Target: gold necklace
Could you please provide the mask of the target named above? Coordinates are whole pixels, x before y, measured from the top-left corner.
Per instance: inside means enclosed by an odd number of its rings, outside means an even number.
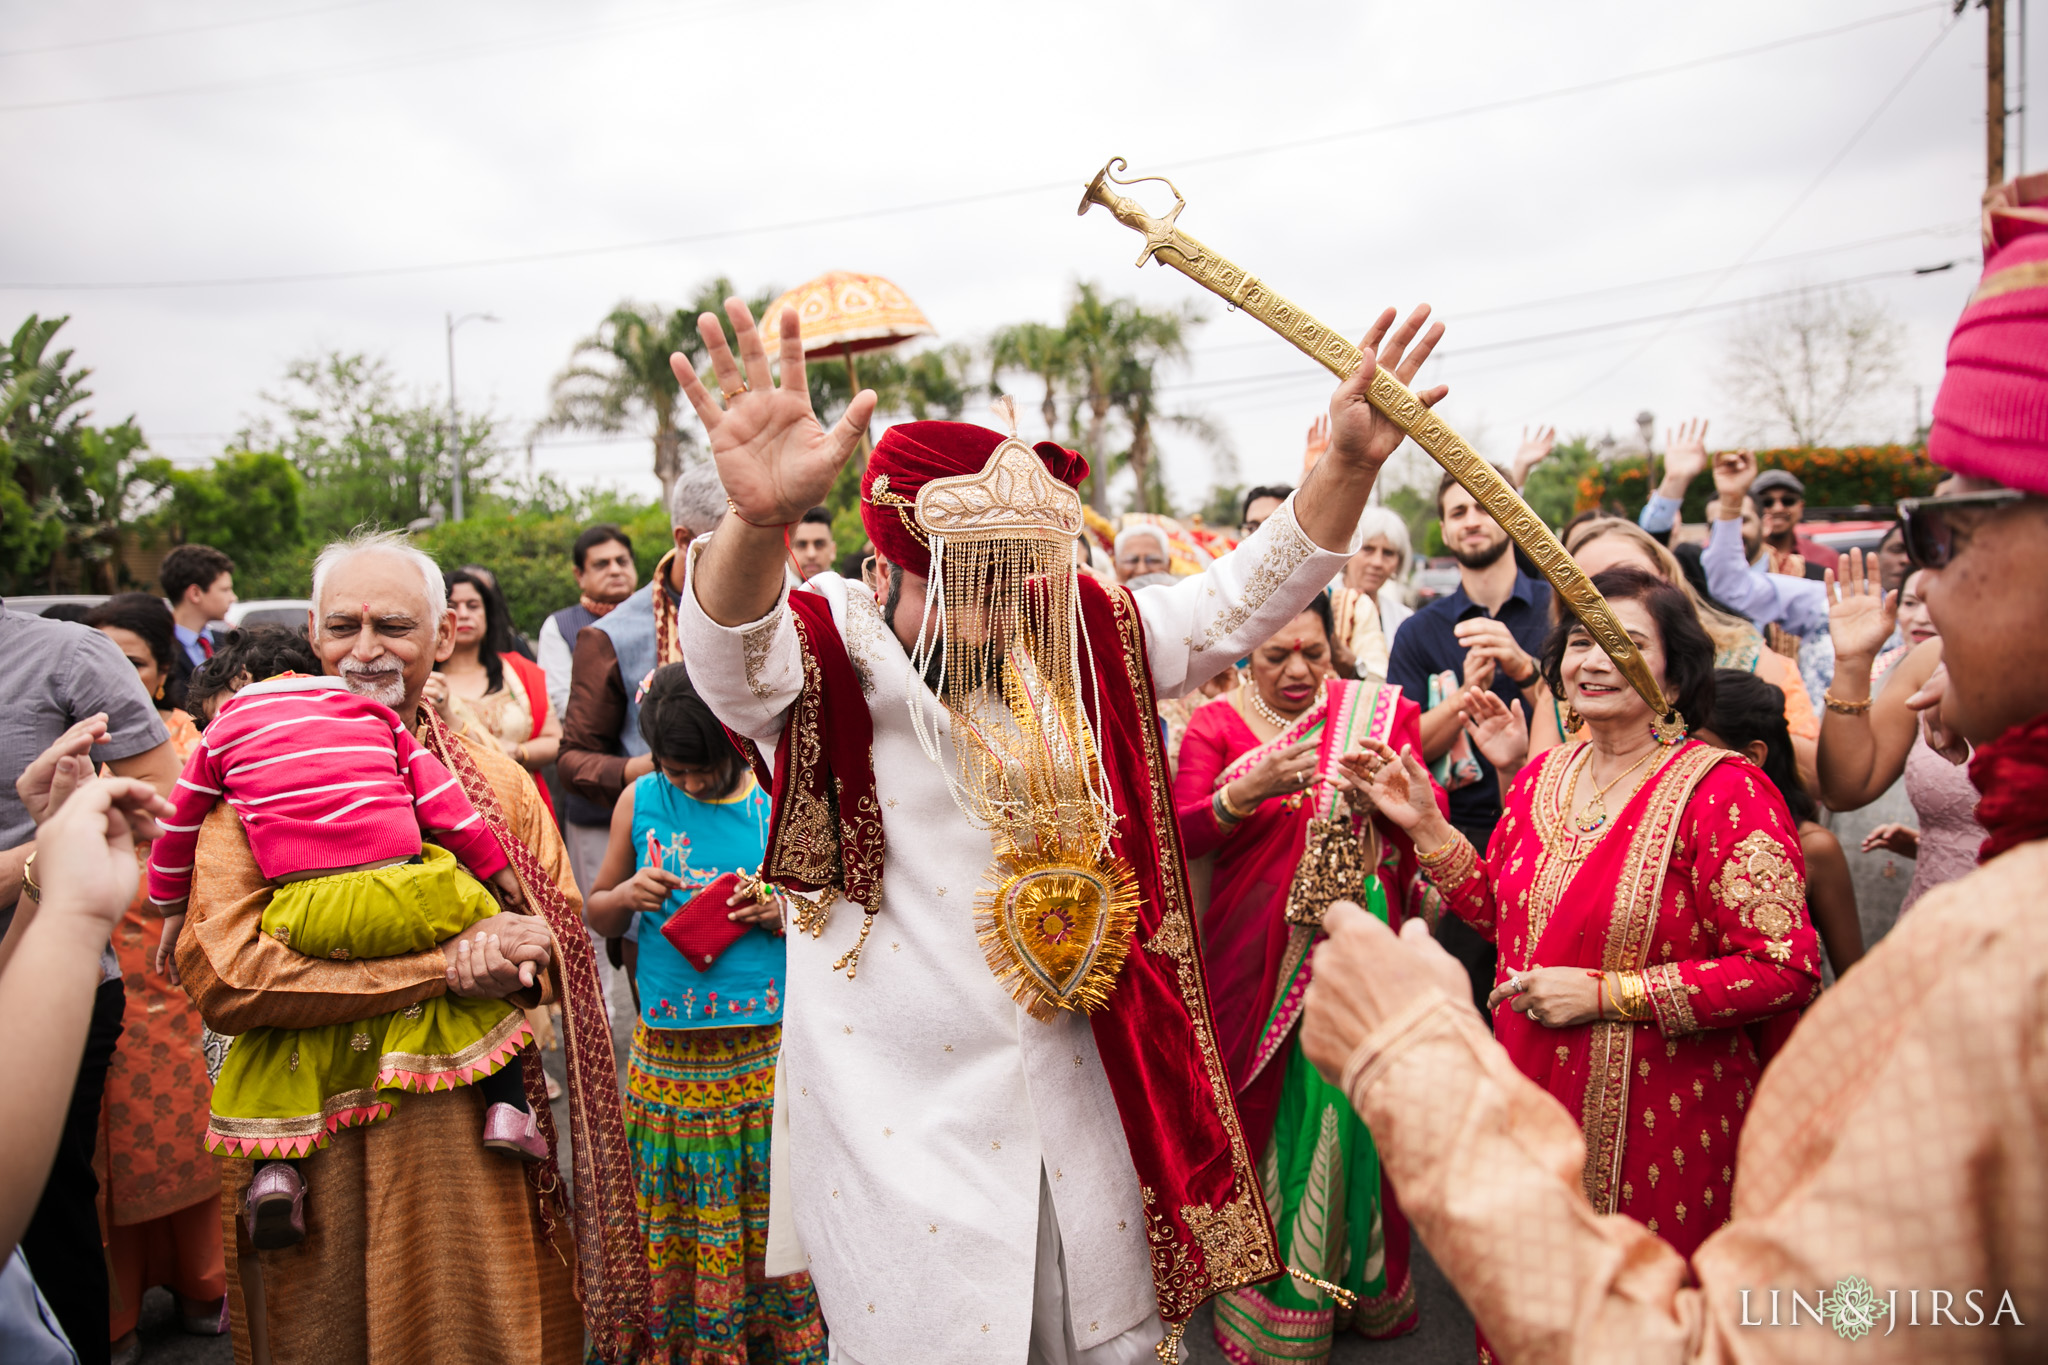
[[[1663,751],[1662,746],[1652,746],[1646,753],[1605,785],[1596,785],[1595,795],[1575,823],[1580,833],[1591,834],[1602,828],[1609,818],[1604,802],[1604,795],[1648,761]],[[1565,797],[1565,809],[1568,814],[1575,803],[1577,784],[1581,771],[1589,771],[1595,754],[1589,743],[1586,761],[1574,769]]]

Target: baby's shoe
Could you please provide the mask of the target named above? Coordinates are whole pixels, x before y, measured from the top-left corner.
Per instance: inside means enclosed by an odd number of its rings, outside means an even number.
[[[539,1162],[548,1156],[546,1143],[533,1113],[503,1102],[487,1106],[482,1143],[486,1148],[523,1161]]]
[[[306,1187],[302,1176],[291,1163],[272,1161],[259,1167],[248,1189],[246,1204],[246,1223],[251,1242],[257,1250],[280,1250],[297,1244],[306,1237],[303,1210]]]

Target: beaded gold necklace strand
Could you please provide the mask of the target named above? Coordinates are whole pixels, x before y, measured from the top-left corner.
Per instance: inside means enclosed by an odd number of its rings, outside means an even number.
[[[1654,745],[1645,754],[1605,785],[1596,785],[1595,794],[1584,812],[1575,822],[1580,833],[1591,834],[1602,828],[1609,818],[1604,802],[1604,795],[1649,760],[1664,752],[1664,745]],[[1575,801],[1577,784],[1581,771],[1589,771],[1595,753],[1589,744],[1585,762],[1574,768],[1565,796],[1564,806],[1568,814]]]

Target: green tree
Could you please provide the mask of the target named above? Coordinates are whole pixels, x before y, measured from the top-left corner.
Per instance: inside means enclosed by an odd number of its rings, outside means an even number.
[[[52,590],[72,588],[109,592],[119,589],[122,520],[132,501],[150,491],[138,454],[147,444],[132,418],[108,429],[87,424],[90,370],[72,365],[73,351],[52,349],[52,341],[69,317],[45,319],[32,315],[16,330],[0,360],[0,524],[0,582],[14,592],[37,582]]]
[[[333,538],[362,523],[397,528],[438,515],[451,502],[455,460],[443,409],[430,399],[405,399],[397,391],[387,362],[359,354],[331,353],[294,362],[288,367],[284,392],[264,396],[274,409],[238,436],[238,447],[250,451],[274,451],[290,461],[303,481],[303,520],[306,533],[317,541]],[[488,413],[471,413],[457,434],[467,489],[484,496],[495,489],[500,455],[493,441],[495,421]]]
[[[1385,488],[1382,498],[1384,505],[1401,517],[1408,527],[1412,547],[1417,555],[1425,556],[1443,553],[1437,505],[1432,492],[1406,484]]]
[[[1046,439],[1057,440],[1059,399],[1073,366],[1066,333],[1061,328],[1038,322],[1027,322],[998,329],[990,338],[987,349],[992,372],[992,383],[1006,372],[1030,373],[1043,385],[1044,393],[1040,409],[1046,428]]]
[[[1107,486],[1113,466],[1106,447],[1107,425],[1124,394],[1126,402],[1148,411],[1157,368],[1166,363],[1186,361],[1186,333],[1202,321],[1191,305],[1165,312],[1150,311],[1131,298],[1106,299],[1092,282],[1079,283],[1063,328],[1076,398],[1075,421],[1085,420],[1083,451],[1092,465],[1089,495],[1096,512],[1109,516]],[[1149,419],[1143,431],[1135,431],[1126,459],[1137,482],[1139,506],[1146,506],[1151,485]]]
[[[1597,456],[1590,442],[1582,435],[1556,443],[1548,457],[1531,471],[1522,491],[1524,499],[1553,530],[1560,528],[1579,511],[1580,481],[1599,466]]]
[[[681,391],[670,364],[670,355],[681,352],[701,374],[708,364],[708,354],[697,328],[697,317],[707,312],[719,317],[730,345],[735,341],[722,302],[737,292],[729,278],[719,276],[702,284],[687,305],[673,309],[626,300],[617,305],[592,334],[575,344],[568,362],[551,383],[552,410],[536,431],[578,429],[617,432],[636,422],[651,421],[655,473],[661,484],[663,505],[685,465],[685,448],[695,451],[695,437],[683,424]],[[780,293],[772,288],[748,301],[758,317]]]
[[[207,467],[194,470],[171,469],[166,461],[156,461],[150,475],[159,479],[169,495],[151,521],[175,543],[197,543],[230,548],[237,559],[256,561],[301,545],[307,537],[302,507],[303,482],[291,462],[277,451],[228,451]]]

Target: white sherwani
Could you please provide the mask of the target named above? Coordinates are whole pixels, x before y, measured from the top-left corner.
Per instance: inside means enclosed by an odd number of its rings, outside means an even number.
[[[874,1365],[919,1361],[1022,1363],[1030,1347],[1043,1178],[1064,1254],[1066,1327],[1082,1352],[1152,1323],[1156,1305],[1139,1184],[1086,1016],[1033,1021],[996,981],[975,938],[973,904],[994,854],[989,834],[968,824],[912,730],[905,688],[924,688],[863,584],[826,573],[805,585],[826,598],[872,709],[874,766],[887,848],[880,907],[853,981],[831,967],[858,939],[862,908],[841,901],[821,937],[790,933],[781,1076],[789,1130],[788,1173],[795,1222],[837,1354]],[[1176,697],[1229,666],[1291,619],[1339,570],[1355,546],[1321,552],[1298,527],[1290,501],[1247,542],[1197,576],[1135,592],[1159,697]],[[723,722],[772,753],[803,680],[800,652],[786,599],[758,623],[723,628],[704,615],[692,584],[678,613],[683,647],[696,688]]]

